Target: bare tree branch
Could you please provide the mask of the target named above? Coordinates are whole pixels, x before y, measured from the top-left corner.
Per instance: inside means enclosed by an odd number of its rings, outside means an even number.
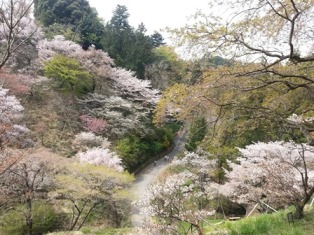
[[[21,35],[21,27],[22,21],[30,12],[32,6],[35,0],[28,2],[28,0],[10,0],[8,1],[2,1],[2,5],[0,7],[0,31],[2,31],[1,39],[4,44],[4,48],[2,53],[2,57],[0,59],[0,70],[4,66],[12,54],[19,48],[36,33],[37,29],[33,31],[28,33],[28,35]]]

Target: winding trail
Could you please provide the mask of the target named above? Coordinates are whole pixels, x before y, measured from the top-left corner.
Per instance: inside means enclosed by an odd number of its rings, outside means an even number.
[[[184,130],[179,132],[174,141],[175,146],[173,150],[168,154],[169,161],[166,161],[165,157],[164,157],[157,161],[156,165],[151,164],[146,167],[136,175],[136,179],[133,186],[131,190],[132,194],[135,196],[135,200],[139,200],[146,190],[150,184],[152,184],[162,173],[173,159],[176,154],[184,149],[185,141],[185,134]],[[134,227],[141,227],[143,220],[148,216],[141,214],[141,208],[134,205],[133,208],[133,213],[131,219]]]

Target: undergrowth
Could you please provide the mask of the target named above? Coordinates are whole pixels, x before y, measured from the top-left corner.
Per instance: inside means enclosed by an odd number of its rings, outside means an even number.
[[[312,210],[307,211],[304,218],[300,220],[297,220],[293,223],[289,223],[287,219],[287,215],[288,211],[281,211],[276,213],[270,214],[263,214],[241,219],[237,221],[229,221],[222,223],[218,225],[213,228],[213,226],[206,226],[205,229],[207,233],[205,234],[216,234],[241,235],[314,235],[314,209],[310,209]]]

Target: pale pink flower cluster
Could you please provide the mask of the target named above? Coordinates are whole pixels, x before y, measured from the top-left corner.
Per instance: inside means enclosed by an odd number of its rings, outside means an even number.
[[[96,136],[94,133],[90,132],[81,132],[75,136],[74,143],[74,145],[78,146],[80,149],[84,149],[92,147],[96,147],[109,148],[110,144],[110,143],[107,138],[105,138],[101,136]]]
[[[64,36],[58,35],[54,39],[50,40],[45,39],[39,42],[37,47],[38,51],[39,61],[43,66],[45,61],[50,60],[54,55],[59,54],[77,59],[84,68],[92,74],[99,77],[106,78],[110,78],[112,73],[113,59],[110,58],[107,53],[101,50],[97,50],[93,47],[91,47],[87,50],[82,49],[82,47],[74,42],[69,40],[65,40]]]
[[[4,89],[4,88],[0,86],[0,122],[4,124],[12,124],[17,120],[22,117],[22,112],[24,109],[18,100],[15,96],[11,96],[6,93],[8,93],[8,89]]]
[[[150,80],[141,80],[137,78],[134,76],[134,72],[130,71],[120,68],[114,68],[114,72],[110,78],[116,82],[115,86],[123,93],[121,94],[131,98],[135,101],[147,102],[152,103],[154,104],[158,102],[160,98],[160,91],[155,89],[152,89]]]
[[[110,144],[111,144],[108,139],[100,136],[96,136],[93,132],[81,132],[75,136],[74,145],[78,147],[81,151],[76,155],[81,162],[85,162],[96,165],[102,165],[113,169],[121,173],[124,169],[122,166],[122,162],[116,153],[109,150]]]
[[[95,147],[83,152],[79,152],[77,155],[81,162],[85,162],[96,165],[100,165],[105,166],[109,168],[111,168],[119,172],[123,172],[124,168],[122,167],[122,163],[121,158],[120,158],[113,152],[106,148],[106,149],[101,148],[97,147]]]
[[[305,176],[308,176],[307,191],[310,187],[314,187],[314,170],[306,166],[314,163],[314,147],[304,144],[298,144],[291,142],[276,141],[267,143],[259,142],[239,149],[242,155],[237,159],[237,163],[229,162],[229,166],[233,169],[225,172],[229,180],[226,184],[219,187],[221,193],[234,199],[242,203],[246,203],[249,201],[258,201],[262,197],[266,197],[268,202],[278,206],[288,205],[303,197]]]
[[[170,175],[149,186],[146,192],[136,204],[141,208],[141,212],[147,216],[157,217],[159,222],[158,224],[148,222],[143,226],[150,232],[155,232],[157,228],[164,233],[162,234],[171,234],[171,231],[178,231],[178,222],[183,221],[197,227],[206,218],[215,214],[215,210],[211,209],[204,205],[204,207],[200,208],[200,203],[203,198],[210,198],[214,197],[216,192],[209,179],[209,178],[204,177],[207,172],[211,171],[216,162],[208,159],[207,154],[199,153],[186,152],[183,158],[175,158],[170,166],[171,168],[174,167],[184,168],[185,171],[176,174]],[[168,223],[172,220],[171,224]]]
[[[40,41],[39,41],[37,46],[38,52],[39,62],[44,66],[44,62],[50,59],[55,55],[58,54],[62,54],[66,56],[72,57],[78,53],[83,51],[83,50],[80,45],[68,40],[65,40],[63,36],[60,35],[55,37],[53,40],[49,41],[48,39],[44,39]]]
[[[314,121],[314,117],[303,117],[302,115],[292,114],[293,115],[289,116],[287,120],[293,123],[298,124],[309,123],[313,123]]]
[[[106,129],[107,125],[107,121],[101,118],[97,118],[86,115],[81,115],[80,118],[83,124],[83,128],[87,131],[90,131],[94,133],[101,133]]]
[[[185,152],[184,157],[180,159],[176,157],[172,162],[171,166],[176,166],[178,165],[183,166],[190,170],[191,171],[195,171],[192,169],[194,169],[199,173],[207,173],[216,166],[216,161],[212,160],[209,160],[207,155],[205,154],[201,155],[194,152]]]
[[[108,121],[108,126],[106,130],[111,134],[120,136],[126,134],[129,130],[134,129],[139,129],[145,131],[145,121],[149,115],[149,110],[141,104],[116,96],[111,96],[109,97],[95,93],[87,95],[83,100],[80,100],[80,103],[83,104],[88,113],[91,113],[96,116],[102,117]],[[89,108],[89,104],[93,104],[91,108]],[[94,104],[99,108],[93,108]]]

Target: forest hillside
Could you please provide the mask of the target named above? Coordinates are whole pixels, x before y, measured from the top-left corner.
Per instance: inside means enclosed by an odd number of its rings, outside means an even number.
[[[245,217],[253,210],[269,214],[287,208],[296,222],[307,217],[314,199],[314,53],[314,1],[279,0],[263,0],[247,4],[247,1],[211,1],[209,8],[196,12],[193,24],[177,29],[167,29],[175,43],[171,46],[166,44],[160,31],[148,35],[144,23],[134,27],[129,24],[129,14],[126,6],[117,5],[110,20],[105,23],[87,0],[3,0],[0,7],[0,235],[36,235],[60,231],[83,231],[89,228],[109,229],[114,228],[127,228],[133,231],[131,217],[134,207],[141,208],[149,219],[140,230],[148,234],[211,234],[205,223],[210,220]],[[185,134],[185,150],[174,156],[164,158],[169,167],[154,184],[148,186],[145,196],[135,202],[129,191],[139,170],[170,152],[178,131]],[[217,9],[227,9],[228,18],[217,14]],[[233,234],[230,226],[219,232]],[[177,52],[183,50],[188,58]]]

